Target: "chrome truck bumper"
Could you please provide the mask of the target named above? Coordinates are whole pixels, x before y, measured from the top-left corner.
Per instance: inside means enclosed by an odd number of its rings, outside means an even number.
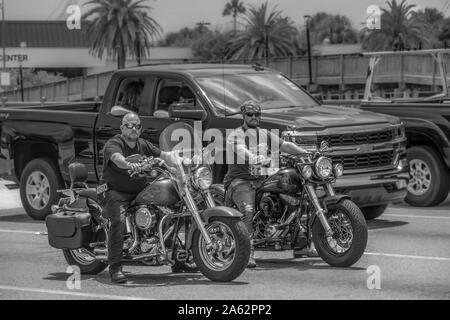
[[[407,193],[407,186],[409,179],[409,167],[407,159],[399,160],[399,165],[394,169],[375,172],[356,174],[350,174],[342,176],[336,181],[334,185],[336,192],[349,195],[352,199],[359,207],[363,207],[386,204],[387,203],[398,203],[403,201]]]

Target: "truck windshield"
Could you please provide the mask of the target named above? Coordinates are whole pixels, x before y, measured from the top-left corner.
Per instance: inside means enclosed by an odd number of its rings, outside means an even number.
[[[220,114],[226,114],[238,112],[241,104],[248,100],[253,100],[259,102],[263,110],[300,106],[313,106],[318,105],[316,101],[294,83],[282,75],[272,72],[264,72],[260,73],[253,73],[231,74],[197,77],[196,79],[201,88],[203,89],[215,107],[216,111]]]

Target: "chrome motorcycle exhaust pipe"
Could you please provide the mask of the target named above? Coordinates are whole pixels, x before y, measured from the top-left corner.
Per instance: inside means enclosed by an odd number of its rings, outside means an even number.
[[[143,259],[152,257],[159,256],[159,253],[154,254],[156,253],[151,254],[147,253],[148,254],[144,254],[132,257],[131,260],[134,261]]]
[[[306,189],[309,196],[313,204],[316,211],[315,212],[319,219],[326,232],[327,236],[332,236],[333,232],[325,216],[325,212],[321,206],[314,189],[312,185],[305,185]]]

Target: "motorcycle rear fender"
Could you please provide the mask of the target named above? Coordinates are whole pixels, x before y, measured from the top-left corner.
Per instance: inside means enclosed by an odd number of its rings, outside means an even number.
[[[219,217],[231,218],[236,219],[240,219],[243,215],[237,210],[229,207],[221,206],[216,206],[216,207],[205,209],[201,214],[202,220],[209,223],[212,218]],[[197,224],[194,223],[189,230],[186,241],[186,250],[191,249],[192,244],[193,236],[195,232],[198,228]]]

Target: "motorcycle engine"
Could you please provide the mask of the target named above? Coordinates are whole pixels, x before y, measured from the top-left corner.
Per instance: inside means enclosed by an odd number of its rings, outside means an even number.
[[[278,196],[274,194],[266,193],[261,198],[259,202],[259,207],[266,217],[272,220],[276,220],[281,218],[283,213],[283,204],[281,200]]]
[[[134,218],[135,216],[135,223],[138,228],[139,229],[143,231],[149,230],[153,228],[156,224],[157,220],[157,215],[146,206],[141,206],[135,213]]]

